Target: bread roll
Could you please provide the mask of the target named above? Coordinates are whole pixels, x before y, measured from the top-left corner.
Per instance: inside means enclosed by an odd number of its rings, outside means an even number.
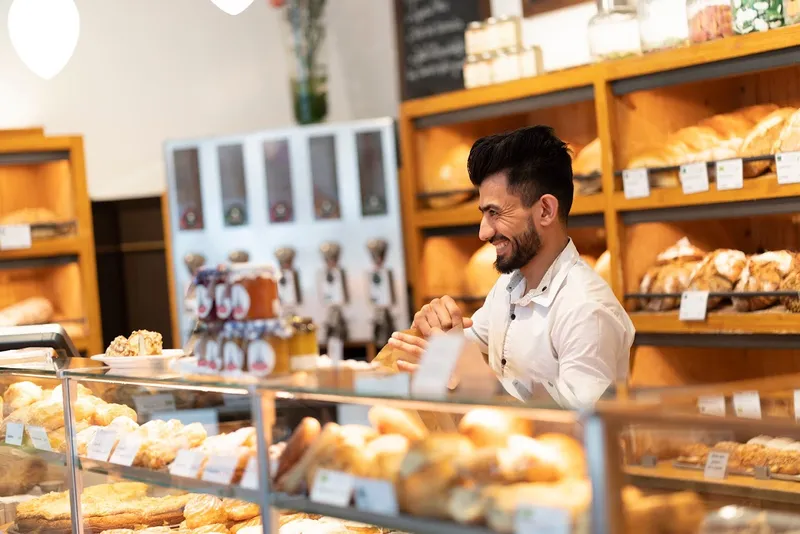
[[[787,119],[795,112],[795,108],[781,108],[771,113],[757,123],[744,139],[739,151],[739,157],[746,158],[774,154],[775,145]],[[767,171],[770,165],[770,160],[744,162],[743,173],[744,178],[756,177]]]
[[[587,176],[601,171],[601,146],[599,136],[578,152],[572,161],[573,175]]]
[[[468,295],[482,297],[488,295],[500,275],[494,266],[496,259],[496,248],[490,243],[485,243],[478,251],[473,254],[468,263],[466,271],[466,283]]]
[[[32,297],[12,305],[0,310],[0,327],[5,326],[17,326],[41,324],[50,322],[54,314],[54,309],[52,304],[48,299],[41,297]]]
[[[694,268],[688,283],[688,289],[713,292],[729,292],[734,288],[745,266],[748,257],[742,252],[737,250],[719,249],[710,253]],[[724,299],[719,297],[709,297],[707,304],[709,310],[716,308]]]
[[[10,385],[3,396],[4,400],[4,416],[8,416],[12,412],[41,400],[43,396],[43,389],[39,386],[28,381],[14,383]]]
[[[399,434],[411,441],[418,441],[425,438],[428,434],[427,430],[418,420],[402,410],[390,407],[377,405],[371,408],[368,414],[369,421],[376,430],[381,434]]]
[[[562,479],[581,478],[587,476],[587,467],[584,449],[581,443],[575,439],[564,434],[554,433],[546,433],[535,437],[539,443],[551,447],[555,454],[554,460],[559,470]]]
[[[422,184],[422,190],[427,193],[464,190],[474,189],[467,172],[467,161],[471,146],[465,143],[461,143],[447,152],[437,172],[424,178]],[[442,208],[452,206],[464,202],[471,194],[467,192],[448,196],[427,198],[427,204],[433,208]]]
[[[532,421],[512,416],[505,411],[488,408],[479,408],[469,411],[461,420],[458,427],[459,432],[470,439],[476,447],[505,446],[509,436],[515,434],[531,436],[533,429]]]
[[[460,239],[452,237],[437,237],[425,238],[422,254],[422,273],[424,273],[424,283],[423,290],[426,296],[440,296],[445,295],[456,296],[465,294],[466,288],[464,273],[468,264],[476,240],[470,239]],[[447,268],[441,268],[446,264]]]
[[[502,534],[512,534],[514,530],[515,517],[517,509],[524,504],[529,504],[547,507],[561,508],[567,510],[572,518],[573,526],[570,531],[576,531],[575,525],[583,523],[591,502],[591,488],[588,480],[570,480],[556,484],[548,484],[538,483],[493,487],[486,490],[488,501],[486,518],[489,528]]]
[[[773,251],[749,257],[735,287],[736,292],[766,292],[777,291],[781,286],[783,280],[795,268],[795,255],[787,251]],[[778,301],[778,297],[766,296],[743,298],[733,297],[733,303],[736,310],[743,312],[763,309],[773,305]]]
[[[785,291],[796,291],[800,293],[800,269],[794,269],[781,281],[780,290]],[[789,311],[793,313],[800,313],[800,298],[784,296],[780,298],[781,304]]]
[[[306,480],[306,473],[310,468],[327,449],[335,447],[342,441],[341,428],[337,423],[327,423],[322,429],[319,436],[311,445],[294,465],[281,478],[277,480],[276,487],[279,491],[284,491],[291,494],[296,494],[301,490]]]
[[[260,507],[256,504],[235,499],[225,498],[222,503],[229,521],[246,521],[258,516],[260,512]]]
[[[321,425],[315,418],[309,417],[305,417],[301,421],[287,442],[286,448],[281,455],[279,460],[277,469],[274,475],[274,479],[279,479],[293,467],[315,440],[318,438],[321,431]]]
[[[365,457],[370,465],[368,477],[377,479],[388,480],[394,482],[399,472],[400,467],[410,447],[411,443],[407,437],[397,434],[388,434],[380,436],[369,443],[364,451]]]
[[[602,277],[610,287],[611,285],[610,258],[610,252],[607,250],[601,254],[594,266],[594,271]]]
[[[224,524],[228,522],[228,517],[222,502],[220,499],[214,496],[202,494],[195,494],[190,497],[184,508],[184,515],[187,527],[194,529],[205,525],[216,524]]]
[[[104,404],[96,406],[95,411],[92,417],[92,423],[101,426],[109,426],[116,418],[124,417],[132,421],[137,419],[137,414],[133,409],[127,406],[119,404]]]

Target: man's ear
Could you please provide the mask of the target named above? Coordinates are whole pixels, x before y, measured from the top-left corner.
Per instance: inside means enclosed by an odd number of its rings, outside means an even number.
[[[540,204],[540,224],[543,226],[548,226],[558,221],[558,215],[559,203],[556,197],[549,194],[545,194],[540,199],[539,206]]]

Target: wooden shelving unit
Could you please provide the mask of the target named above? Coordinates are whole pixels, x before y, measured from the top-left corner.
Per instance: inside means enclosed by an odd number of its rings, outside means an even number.
[[[84,353],[93,354],[100,353],[103,349],[98,293],[92,218],[85,173],[83,141],[79,136],[47,137],[41,129],[20,130],[0,131],[0,218],[18,210],[41,209],[54,213],[55,221],[37,221],[45,224],[56,223],[71,229],[66,232],[40,237],[34,225],[32,245],[28,248],[0,250],[0,309],[29,297],[46,297],[54,307],[53,322],[61,322],[72,336],[75,346]]]
[[[403,161],[401,180],[408,270],[417,308],[431,294],[426,289],[422,253],[425,240],[433,235],[455,232],[460,227],[473,227],[481,223],[476,201],[450,208],[430,209],[418,195],[423,183],[446,148],[435,145],[432,131],[444,130],[468,143],[480,136],[531,124],[549,124],[565,139],[585,143],[598,136],[602,145],[602,193],[574,199],[571,226],[597,226],[603,229],[611,265],[611,287],[619,298],[636,291],[639,281],[657,253],[684,234],[710,248],[736,247],[751,253],[767,247],[800,250],[800,239],[791,228],[793,214],[800,213],[800,184],[779,185],[774,173],[745,181],[742,190],[717,191],[713,181],[709,192],[685,195],[680,188],[652,189],[649,198],[625,199],[619,172],[644,141],[658,142],[676,130],[713,115],[753,104],[772,103],[800,107],[800,25],[727,39],[562,71],[499,85],[450,93],[402,103],[399,128]],[[676,312],[631,314],[638,331],[637,345],[661,343],[672,346],[718,346],[721,352],[707,362],[712,366],[725,357],[756,361],[758,357],[751,349],[723,353],[721,347],[746,347],[757,337],[787,349],[800,349],[800,316],[774,309],[753,313],[712,312],[704,323],[679,322]],[[649,346],[637,350],[637,363],[648,362]],[[800,350],[791,350],[789,371],[800,362]],[[782,227],[768,238],[763,237],[776,225]],[[667,358],[666,349],[657,351],[657,358]],[[660,361],[654,370],[675,363]],[[644,382],[660,380],[644,373]],[[585,117],[586,109],[594,109],[594,117]],[[725,220],[741,221],[727,228]]]

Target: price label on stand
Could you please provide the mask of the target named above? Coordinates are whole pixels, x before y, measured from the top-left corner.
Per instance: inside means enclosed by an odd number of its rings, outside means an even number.
[[[253,490],[257,490],[259,485],[258,476],[258,464],[255,456],[251,456],[247,464],[240,483],[241,486],[247,489]],[[275,473],[276,469],[272,469],[270,473]]]
[[[699,413],[706,415],[720,416],[724,417],[726,414],[726,408],[725,397],[720,395],[713,395],[709,396],[700,396],[697,401]]]
[[[800,183],[800,152],[784,152],[775,155],[775,159],[778,183],[782,185]]]
[[[397,516],[399,513],[399,509],[396,495],[394,485],[385,480],[362,478],[355,479],[355,487],[354,492],[356,508],[362,511],[374,513],[387,516]]]
[[[137,434],[127,434],[122,436],[109,460],[109,462],[117,465],[132,466],[142,444],[142,438]]]
[[[115,430],[108,428],[99,428],[87,448],[87,457],[90,459],[106,462],[109,458],[114,447],[117,441],[117,434]]]
[[[716,178],[717,190],[734,190],[743,188],[743,163],[742,159],[732,159],[716,162]]]
[[[680,180],[684,194],[690,194],[709,191],[709,180],[706,162],[686,164],[680,166]]]
[[[445,397],[448,391],[448,385],[458,362],[466,341],[463,335],[455,334],[445,334],[431,337],[426,350],[420,359],[419,366],[413,376],[411,384],[411,391],[413,395],[432,397]]]
[[[720,480],[724,479],[726,475],[729,456],[729,452],[715,451],[710,451],[704,469],[704,479]]]
[[[310,494],[310,500],[314,502],[341,507],[348,507],[353,494],[355,483],[355,479],[351,474],[325,469],[318,469],[315,476],[313,487]]]
[[[47,433],[44,428],[36,426],[27,426],[26,430],[33,444],[34,448],[44,451],[53,451]]]
[[[160,393],[162,394],[142,395],[134,395],[133,398],[136,409],[140,417],[147,417],[156,412],[176,411],[176,407],[175,396],[171,393]]]
[[[30,249],[32,246],[31,230],[30,225],[0,225],[0,250],[9,250]]]
[[[622,172],[624,196],[629,199],[645,198],[650,196],[650,189],[648,173],[647,169],[627,169]]]
[[[204,454],[198,451],[193,451],[186,449],[182,449],[178,451],[175,459],[169,468],[169,472],[174,476],[179,476],[187,478],[197,478],[200,469],[205,458]]]
[[[203,481],[225,485],[229,485],[232,480],[238,464],[239,458],[235,456],[223,456],[211,455],[208,460],[203,471],[202,478]]]
[[[679,320],[684,321],[702,321],[706,320],[709,291],[686,291],[682,293],[679,312]]]
[[[538,534],[570,534],[571,530],[571,516],[568,510],[560,508],[529,505],[522,505],[516,509],[514,521],[514,529],[517,534],[529,533],[534,532]]]
[[[338,362],[342,361],[343,357],[344,346],[342,339],[336,337],[332,337],[327,340],[327,354],[332,362]]]
[[[745,392],[734,393],[733,398],[733,404],[736,416],[741,418],[758,419],[762,418],[760,396],[757,391],[747,391]]]
[[[410,381],[411,375],[407,373],[396,373],[391,375],[381,376],[366,376],[356,375],[354,385],[356,393],[364,395],[377,395],[407,397],[410,395]]]
[[[15,422],[11,422],[6,424],[6,428],[5,443],[10,445],[21,446],[23,441],[24,435],[24,424]]]

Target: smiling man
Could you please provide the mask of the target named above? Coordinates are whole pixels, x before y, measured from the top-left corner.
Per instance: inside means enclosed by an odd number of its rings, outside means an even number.
[[[521,400],[528,400],[543,387],[559,405],[571,408],[587,407],[594,403],[610,385],[627,377],[634,328],[627,314],[603,279],[581,259],[566,229],[573,196],[572,167],[568,148],[548,126],[533,126],[502,134],[480,138],[472,147],[467,163],[470,180],[479,188],[482,217],[479,236],[496,247],[497,257],[495,267],[502,274],[479,310],[470,318],[465,318],[452,298],[445,296],[426,305],[415,315],[413,326],[426,338],[436,331],[463,327],[465,335],[478,344],[492,370],[509,393]],[[406,353],[413,364],[427,346],[425,339],[398,332],[390,340],[390,346]]]

